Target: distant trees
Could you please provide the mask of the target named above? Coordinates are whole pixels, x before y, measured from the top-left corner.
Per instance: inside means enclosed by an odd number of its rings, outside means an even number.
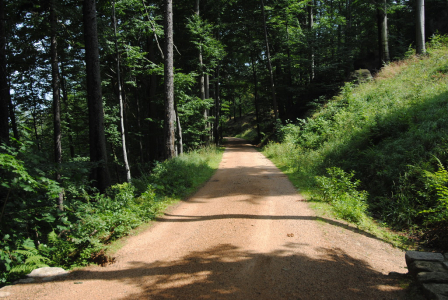
[[[143,166],[152,166],[151,162],[174,156],[185,149],[193,149],[212,142],[218,143],[226,120],[252,113],[257,117],[259,139],[273,131],[273,120],[295,120],[306,115],[311,103],[320,102],[338,91],[352,70],[360,68],[377,69],[384,62],[403,56],[410,44],[417,42],[415,18],[416,9],[423,7],[423,2],[393,2],[382,0],[345,1],[251,0],[239,1],[185,0],[100,1],[84,0],[81,8],[75,0],[47,1],[16,0],[0,1],[0,140],[9,143],[11,136],[32,144],[33,149],[51,163],[52,177],[80,168],[79,162],[87,163],[95,186],[103,192],[111,183],[129,181],[131,174],[138,178]],[[445,8],[436,0],[426,0],[426,12],[433,21],[426,30],[429,35],[437,30],[444,34],[438,13]],[[424,42],[420,29],[417,51]]]

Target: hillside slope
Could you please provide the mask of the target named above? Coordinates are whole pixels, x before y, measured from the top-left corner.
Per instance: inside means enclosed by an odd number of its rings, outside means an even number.
[[[282,128],[281,133],[282,144],[271,144],[266,147],[265,153],[287,168],[288,172],[302,179],[302,188],[310,188],[315,197],[319,197],[319,190],[315,176],[328,175],[329,168],[336,167],[342,169],[347,178],[354,171],[354,180],[360,180],[360,188],[368,192],[367,204],[369,213],[380,221],[399,229],[415,230],[425,233],[423,237],[432,246],[440,247],[448,245],[446,234],[448,214],[448,173],[444,170],[448,163],[448,50],[446,37],[437,37],[432,40],[428,57],[412,56],[405,60],[393,63],[384,67],[373,81],[357,86],[346,84],[339,95],[317,109],[313,115],[297,124],[290,124]],[[322,199],[322,186],[320,195]]]

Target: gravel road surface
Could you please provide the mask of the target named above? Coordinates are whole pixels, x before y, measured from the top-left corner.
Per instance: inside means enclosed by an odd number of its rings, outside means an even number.
[[[364,299],[405,299],[405,293],[400,286],[400,279],[388,276],[389,272],[406,273],[404,253],[384,242],[341,221],[317,217],[286,177],[266,158],[243,140],[230,138],[218,171],[205,186],[187,200],[173,207],[151,227],[143,233],[129,238],[126,245],[116,253],[116,263],[104,267],[92,266],[75,271],[59,280],[41,283],[18,284],[2,289],[11,294],[6,299],[213,299]]]

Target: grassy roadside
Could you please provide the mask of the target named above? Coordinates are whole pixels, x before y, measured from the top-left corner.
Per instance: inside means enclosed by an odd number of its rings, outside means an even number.
[[[5,246],[0,248],[0,286],[11,282],[37,268],[48,266],[56,266],[70,269],[87,265],[93,263],[106,264],[112,261],[110,255],[124,245],[123,237],[140,232],[146,229],[156,217],[164,212],[171,205],[175,204],[194,192],[212,176],[218,167],[222,157],[224,149],[211,146],[196,150],[170,160],[158,163],[150,171],[135,179],[130,183],[116,184],[110,187],[105,194],[83,192],[79,197],[67,201],[64,212],[48,213],[41,223],[49,229],[40,235],[38,246],[29,237],[15,247]],[[8,240],[2,239],[5,245]],[[15,238],[11,233],[10,238]]]
[[[385,239],[400,248],[414,247],[413,242],[398,234],[391,233],[387,228],[391,228],[409,237],[417,237],[420,246],[446,251],[448,244],[448,170],[448,120],[445,115],[448,108],[448,37],[435,36],[428,48],[428,56],[420,57],[414,55],[384,67],[374,80],[358,85],[348,83],[342,88],[341,93],[326,103],[320,104],[308,118],[280,126],[277,130],[279,143],[269,143],[262,152],[285,172],[315,208],[320,211],[354,223],[360,228]]]
[[[350,222],[338,216],[334,209],[334,206],[327,202],[323,201],[315,196],[320,192],[315,189],[317,188],[306,184],[307,179],[299,176],[291,170],[291,168],[283,163],[281,157],[268,157],[283,173],[287,175],[292,184],[296,187],[299,193],[306,199],[309,205],[314,211],[318,217],[337,219],[348,224],[355,224],[359,230],[370,233],[381,240],[389,243],[395,247],[405,250],[413,249],[415,247],[414,242],[403,235],[395,232],[386,226],[380,224],[373,218],[366,216],[358,223]]]

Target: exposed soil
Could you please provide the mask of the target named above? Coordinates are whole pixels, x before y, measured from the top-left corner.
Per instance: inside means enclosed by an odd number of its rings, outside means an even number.
[[[116,253],[116,263],[104,267],[92,266],[78,270],[57,281],[40,283],[19,284],[6,288],[11,294],[7,299],[247,299],[403,299],[406,293],[400,286],[400,278],[388,276],[389,272],[406,273],[404,256],[403,252],[372,236],[338,220],[317,217],[286,177],[264,156],[242,140],[231,138],[218,170],[205,186],[194,195],[171,209],[150,228],[137,236],[130,237],[126,245]]]

